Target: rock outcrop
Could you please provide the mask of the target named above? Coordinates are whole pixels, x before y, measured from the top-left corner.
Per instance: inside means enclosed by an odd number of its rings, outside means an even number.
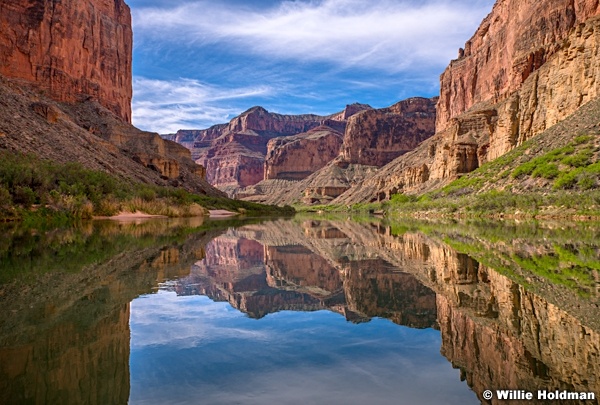
[[[344,137],[344,144],[340,155],[344,161],[349,163],[381,167],[403,154],[412,150],[423,141],[435,133],[436,103],[437,99],[413,98],[399,102],[388,108],[367,110],[349,118]]]
[[[441,95],[438,103],[437,134],[412,152],[392,162],[372,178],[341,196],[335,202],[346,203],[386,199],[395,193],[419,193],[436,188],[502,155],[568,117],[582,106],[600,95],[600,69],[597,62],[600,55],[600,5],[594,1],[522,1],[500,0],[472,39],[467,44],[459,59],[452,62],[441,78]]]
[[[596,0],[548,0],[542,1],[526,0],[498,0],[492,11],[483,21],[473,36],[459,52],[459,58],[451,62],[441,77],[440,99],[438,104],[437,127],[438,131],[447,128],[451,119],[458,116],[477,104],[484,102],[495,104],[502,101],[521,88],[526,80],[557,53],[564,52],[566,45],[563,41],[572,42],[569,38],[577,26],[600,12],[600,6]],[[555,83],[561,85],[556,89],[563,92],[570,83]],[[578,71],[582,75],[586,75],[586,71]]]
[[[326,126],[319,126],[305,133],[292,136],[272,139],[267,146],[267,152],[264,167],[264,179],[302,180],[319,169],[338,156],[342,144],[343,134]]]
[[[329,116],[308,115],[283,115],[269,112],[261,107],[254,107],[234,118],[227,124],[219,124],[203,130],[181,130],[174,134],[163,135],[164,139],[173,140],[189,148],[195,161],[207,168],[207,178],[210,183],[230,195],[236,195],[240,188],[254,185],[267,178],[271,179],[304,178],[334,158],[339,153],[338,134],[344,132],[347,118],[370,107],[362,104],[353,104],[347,106],[343,111]],[[302,156],[290,155],[288,151],[300,152],[305,146],[306,150]],[[289,137],[299,136],[289,140],[280,139],[268,145],[272,139]],[[300,163],[303,167],[290,168]],[[270,161],[265,162],[267,153]],[[324,128],[316,130],[319,126]]]
[[[241,199],[272,204],[289,204],[297,202],[308,204],[327,204],[353,187],[360,185],[366,179],[374,175],[379,167],[412,150],[435,133],[435,104],[438,99],[412,98],[400,102],[390,107],[381,109],[369,109],[358,112],[348,118],[342,144],[338,155],[317,166],[318,170],[298,176],[266,176],[265,180],[252,187],[248,187],[238,192],[237,197]],[[278,152],[272,152],[272,156],[278,157],[279,161],[274,164],[267,162],[266,169],[271,173],[276,172],[282,161],[300,161],[294,157],[299,155],[304,159],[314,159],[310,150],[307,155],[294,149],[294,153],[291,157],[286,149],[280,152],[284,157],[279,157]],[[272,182],[274,178],[289,181],[285,183]],[[317,149],[333,151],[322,146],[317,145]],[[301,146],[308,149],[308,145],[291,144]]]
[[[92,97],[124,121],[131,122],[132,75],[132,34],[130,10],[123,0],[100,0],[84,1],[74,0],[52,1],[37,0],[25,1],[1,0],[0,7],[0,75],[25,80],[32,83],[58,101],[77,102],[87,97]]]

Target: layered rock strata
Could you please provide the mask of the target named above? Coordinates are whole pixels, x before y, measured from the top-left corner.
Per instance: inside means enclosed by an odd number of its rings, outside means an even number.
[[[373,175],[379,167],[412,150],[435,133],[435,104],[437,99],[411,98],[400,102],[390,107],[381,109],[368,109],[349,116],[339,154],[323,165],[314,166],[319,169],[309,175],[280,177],[267,176],[265,180],[252,187],[248,187],[238,192],[237,197],[241,199],[272,204],[289,204],[297,202],[308,204],[324,204],[330,202]],[[308,150],[309,156],[302,153],[298,155],[296,150],[283,150],[271,153],[279,160],[271,164],[267,161],[266,169],[270,173],[277,172],[277,162],[296,161],[295,155],[301,156],[305,159],[314,159],[315,154]],[[320,147],[316,150],[321,151],[325,150],[333,152],[333,148]],[[289,181],[285,183],[271,181],[275,178]]]
[[[0,2],[0,121],[0,148],[16,152],[33,153],[40,158],[61,162],[80,162],[87,168],[104,171],[126,180],[168,186],[182,186],[192,192],[225,196],[206,182],[204,168],[191,161],[189,151],[173,142],[163,140],[158,134],[138,130],[130,125],[131,117],[132,74],[131,70],[132,50],[132,34],[130,10],[123,0],[5,1]]]
[[[441,76],[441,88],[438,106],[437,125],[438,130],[444,130],[450,123],[451,119],[458,116],[479,103],[488,102],[495,104],[506,99],[510,95],[521,88],[525,81],[556,54],[565,51],[565,45],[572,41],[571,36],[577,27],[600,12],[600,6],[596,0],[558,0],[546,1],[498,0],[494,6],[492,11],[482,22],[473,36],[459,52],[459,58],[452,61]],[[557,82],[559,92],[564,92],[571,83]],[[587,75],[585,71],[578,71],[583,76]]]
[[[3,108],[0,114],[0,148],[22,153],[32,153],[43,159],[55,161],[60,163],[77,162],[90,169],[104,171],[128,181],[140,182],[165,186],[181,186],[192,192],[221,196],[225,196],[206,182],[204,168],[191,160],[189,150],[173,142],[163,140],[158,134],[142,131],[121,120],[97,102],[90,100],[74,104],[70,103],[58,103],[41,95],[24,84],[0,78],[0,97]]]
[[[264,179],[302,180],[324,166],[338,155],[342,144],[343,134],[326,126],[320,126],[305,133],[289,137],[283,137],[272,139],[267,146],[267,152],[264,167]]]
[[[386,199],[395,193],[420,193],[440,186],[502,155],[563,120],[600,95],[600,69],[597,62],[600,56],[600,17],[591,17],[600,11],[598,4],[593,2],[559,2],[563,7],[557,7],[557,2],[513,2],[499,1],[474,38],[469,42],[462,58],[452,62],[442,77],[442,92],[438,105],[437,134],[414,151],[390,163],[376,176],[341,196],[336,202],[345,203]],[[514,8],[529,11],[510,19],[503,13]],[[524,39],[530,37],[534,39],[542,37],[540,48],[532,49],[535,43]],[[514,41],[515,36],[523,39],[523,43]],[[530,23],[529,18],[538,19],[536,24]],[[495,58],[501,58],[502,62],[494,63]]]
[[[104,0],[23,1],[1,0],[0,5],[0,74],[8,77],[21,79],[34,84],[58,101],[77,102],[91,96],[127,123],[131,121],[132,75],[132,34],[130,10],[123,0],[108,1]]]
[[[340,155],[345,162],[356,164],[381,167],[405,153],[412,150],[423,141],[435,133],[436,103],[437,99],[413,98],[399,102],[388,108],[367,110],[349,118]]]

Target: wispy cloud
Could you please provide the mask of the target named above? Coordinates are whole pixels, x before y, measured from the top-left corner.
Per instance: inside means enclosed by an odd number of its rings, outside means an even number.
[[[345,68],[375,68],[390,72],[399,72],[421,68],[423,64],[443,66],[455,55],[458,47],[468,39],[481,19],[491,8],[492,0],[466,1],[428,0],[418,2],[403,0],[323,0],[319,1],[285,1],[274,7],[260,10],[246,8],[242,10],[213,1],[189,1],[175,7],[165,9],[153,8],[136,9],[134,15],[137,35],[144,37],[167,38],[180,43],[184,41],[190,46],[219,43],[255,55],[301,61],[326,61]]]
[[[198,80],[188,79],[179,79],[171,81],[134,77],[133,85],[134,89],[134,98],[132,104],[134,125],[142,129],[163,133],[171,133],[183,128],[197,128],[210,125],[216,122],[227,122],[231,116],[240,112],[237,108],[227,107],[227,102],[258,96],[268,96],[273,90],[267,86],[246,87],[233,89],[222,88],[202,83]]]

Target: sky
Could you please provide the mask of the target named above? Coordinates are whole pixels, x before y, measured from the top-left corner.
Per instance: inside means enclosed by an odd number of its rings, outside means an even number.
[[[256,0],[126,0],[132,11],[134,35],[133,64],[133,123],[142,129],[162,133],[173,133],[180,129],[202,129],[218,123],[224,123],[253,106],[260,105],[270,111],[285,114],[310,113],[328,115],[341,110],[348,104],[360,102],[380,109],[412,96],[432,97],[439,93],[439,75],[474,33],[483,18],[492,10],[493,0]]]

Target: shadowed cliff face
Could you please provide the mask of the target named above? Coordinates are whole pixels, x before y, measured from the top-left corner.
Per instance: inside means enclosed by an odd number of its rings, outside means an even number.
[[[76,102],[86,97],[93,97],[124,121],[131,122],[132,75],[132,31],[130,10],[123,0],[109,1],[102,0],[82,1],[77,0],[47,1],[40,0],[28,1],[1,0],[0,8],[0,74],[9,77],[23,79],[46,91],[53,98],[59,101]]]

